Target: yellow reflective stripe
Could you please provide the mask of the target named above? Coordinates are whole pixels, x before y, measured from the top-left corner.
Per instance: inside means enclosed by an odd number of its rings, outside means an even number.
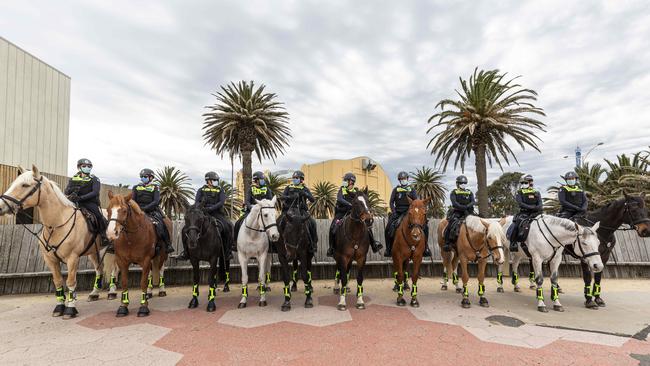
[[[536,189],[532,188],[525,188],[527,189],[522,189],[519,191],[523,194],[536,193],[537,191]]]
[[[342,187],[342,193],[343,195],[347,195],[349,193],[356,193],[358,191],[356,187],[354,187],[350,189],[346,188],[347,187]]]
[[[298,185],[294,185],[292,184],[287,187],[291,188],[302,189],[304,188],[304,185],[302,184]]]
[[[204,187],[203,186],[202,191],[207,192],[220,192],[220,188],[216,187],[214,188]]]
[[[466,195],[470,195],[471,193],[472,192],[468,190],[464,190],[456,189],[455,188],[454,193],[459,194]]]
[[[412,187],[411,186],[407,186],[407,188],[397,187],[397,192],[410,192],[412,191]]]
[[[136,185],[136,190],[141,191],[145,191],[152,192],[154,191],[156,186],[152,185],[144,186],[138,185],[137,187]]]
[[[253,186],[251,188],[253,195],[264,195],[267,193],[268,189],[267,187],[257,187]]]
[[[567,185],[563,186],[563,188],[570,192],[581,192],[583,191],[579,186],[571,187]]]

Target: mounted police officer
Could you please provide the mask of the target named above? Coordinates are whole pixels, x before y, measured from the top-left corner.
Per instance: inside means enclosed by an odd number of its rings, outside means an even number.
[[[159,206],[160,202],[160,190],[158,184],[154,180],[154,173],[151,169],[145,168],[140,171],[140,183],[133,187],[132,192],[132,200],[137,203],[142,210],[152,219],[155,226],[158,237],[165,245],[165,249],[168,254],[174,251],[168,230],[163,220],[164,216]]]
[[[215,219],[221,227],[222,240],[224,252],[226,260],[230,260],[232,257],[231,251],[232,243],[232,224],[225,214],[224,208],[226,201],[226,196],[219,185],[220,178],[216,172],[211,171],[206,173],[204,177],[206,184],[199,189],[196,194],[195,201],[197,203],[203,204],[205,212]]]
[[[353,173],[345,173],[342,184],[337,194],[337,198],[334,217],[331,224],[329,232],[329,245],[327,253],[327,257],[333,257],[335,248],[335,233],[338,222],[344,218],[352,209],[352,199],[351,194],[357,193],[359,190],[355,187],[356,177]],[[368,228],[368,231],[371,247],[374,253],[376,253],[384,247],[379,242],[375,240],[374,235],[371,228]]]
[[[543,212],[543,201],[540,192],[534,188],[534,183],[532,175],[525,175],[520,181],[520,188],[516,194],[516,201],[519,205],[520,211],[513,219],[513,223],[509,229],[508,235],[510,240],[510,251],[514,252],[518,251],[518,243],[516,239],[518,235],[519,226],[523,220],[536,217]]]
[[[96,227],[91,229],[102,238],[102,246],[107,246],[111,244],[106,235],[107,222],[102,213],[100,207],[100,200],[99,198],[101,186],[100,179],[91,173],[93,165],[89,159],[82,158],[78,160],[77,165],[78,172],[70,179],[64,193],[70,201],[74,202],[79,207],[87,210],[96,218]]]
[[[588,206],[588,200],[586,195],[582,188],[578,184],[578,176],[573,170],[565,174],[562,178],[565,180],[566,184],[561,187],[558,193],[558,197],[561,207],[558,216],[563,218],[572,219],[577,216],[583,216],[586,214]]]
[[[284,226],[284,220],[288,210],[293,207],[297,207],[302,212],[309,213],[307,201],[313,203],[315,199],[307,186],[304,185],[304,180],[305,176],[303,172],[298,170],[293,173],[291,183],[285,189],[282,196],[283,203],[282,208],[282,213],[279,220],[281,231]],[[309,221],[309,230],[311,246],[310,251],[315,254],[317,251],[318,236],[316,226],[316,222],[314,218],[310,216]]]
[[[384,252],[384,257],[392,257],[392,246],[395,232],[404,215],[408,212],[410,205],[409,199],[414,200],[419,199],[415,190],[409,183],[409,175],[404,171],[398,173],[398,180],[399,184],[393,189],[389,202],[391,213],[388,218],[388,222],[385,229],[386,249]],[[428,244],[428,225],[425,221],[424,229],[425,239],[425,247],[424,256],[432,256]]]
[[[461,175],[456,178],[456,187],[450,194],[450,200],[452,204],[452,208],[448,214],[448,224],[445,229],[444,236],[445,241],[442,249],[447,252],[451,251],[456,238],[451,238],[451,237],[458,226],[459,222],[469,215],[474,214],[474,205],[476,204],[472,190],[467,189],[468,180],[466,176]]]
[[[238,232],[242,224],[250,212],[251,208],[255,205],[257,201],[265,199],[269,200],[273,200],[273,192],[267,185],[267,181],[264,172],[258,171],[253,173],[253,183],[247,196],[248,197],[247,202],[244,203],[244,212],[235,223],[234,230],[234,241],[232,247],[236,252]]]

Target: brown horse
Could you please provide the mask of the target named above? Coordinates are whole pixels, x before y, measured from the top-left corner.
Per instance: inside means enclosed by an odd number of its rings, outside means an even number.
[[[485,295],[484,277],[488,258],[492,256],[495,263],[502,264],[504,260],[503,248],[506,238],[501,226],[498,222],[485,220],[471,215],[466,217],[460,228],[460,232],[453,252],[446,252],[442,250],[444,242],[444,230],[448,223],[446,219],[442,220],[438,227],[438,242],[440,246],[446,274],[455,273],[459,260],[461,264],[463,286],[462,290],[463,296],[461,303],[463,308],[470,308],[469,294],[467,286],[469,278],[468,261],[478,262],[478,285],[479,304],[483,307],[490,307]],[[446,289],[445,282],[442,289]]]
[[[393,247],[392,255],[394,272],[396,272],[396,279],[398,286],[397,306],[405,306],[406,302],[403,296],[405,279],[404,270],[407,266],[410,259],[413,263],[411,274],[412,285],[411,290],[411,300],[410,305],[414,307],[419,307],[419,303],[417,299],[417,283],[426,243],[424,228],[426,224],[426,207],[431,199],[421,200],[413,200],[409,199],[410,206],[406,217],[402,221],[396,231]]]
[[[121,305],[118,309],[116,316],[121,317],[128,315],[129,296],[128,291],[128,282],[129,266],[132,262],[142,267],[140,286],[142,291],[138,316],[149,316],[147,289],[149,274],[153,266],[155,272],[159,272],[167,258],[167,254],[162,248],[156,257],[155,252],[156,243],[158,239],[154,225],[135,202],[131,200],[131,193],[124,196],[115,195],[109,190],[108,195],[110,200],[108,208],[109,225],[107,229],[107,237],[114,241],[115,259],[119,268],[122,291]],[[166,217],[164,221],[171,236],[172,230],[172,222]],[[164,297],[164,292],[159,294]]]

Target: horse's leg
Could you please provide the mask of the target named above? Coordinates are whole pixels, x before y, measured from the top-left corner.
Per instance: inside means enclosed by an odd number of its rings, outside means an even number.
[[[364,278],[363,274],[364,264],[365,266],[366,255],[362,255],[357,258],[357,298],[356,309],[366,309],[365,304],[363,298],[363,282]]]
[[[311,268],[313,256],[312,252],[307,251],[305,255],[305,261],[301,265],[301,267],[304,267],[307,275],[307,281],[309,281],[305,283],[305,293],[307,296],[305,303],[306,308],[313,308],[313,301],[312,296],[313,296],[312,273]],[[309,291],[306,290],[309,289]]]
[[[460,263],[462,270],[462,299],[461,304],[463,308],[469,308],[471,305],[469,298],[468,285],[469,276],[468,271],[468,259],[464,256],[460,256],[459,261],[460,259]]]
[[[563,312],[564,310],[559,300],[559,284],[558,286],[559,269],[562,259],[562,254],[558,252],[555,256],[550,262],[549,265],[551,272],[550,276],[551,284],[551,299],[553,303],[553,309],[556,311]]]
[[[544,302],[543,291],[543,279],[542,260],[537,253],[531,255],[533,256],[531,263],[532,267],[536,276],[535,275],[536,290],[536,294],[538,302],[538,311],[543,312],[548,312],[548,311]]]
[[[65,294],[63,286],[63,277],[61,271],[61,267],[59,261],[43,254],[43,258],[51,273],[52,273],[53,281],[56,291],[56,305],[53,311],[52,316],[57,317],[63,316],[65,309]]]
[[[100,292],[102,287],[102,281],[103,265],[99,261],[98,256],[90,253],[89,258],[94,268],[95,272],[95,277],[93,286],[93,290],[91,292],[88,297],[88,301],[95,301],[99,299]]]
[[[448,288],[449,277],[448,275],[452,273],[451,257],[451,253],[442,251],[442,255],[441,255],[443,263],[443,272],[441,284],[441,290],[447,290]]]
[[[278,257],[280,262],[282,279],[284,286],[283,288],[284,300],[283,304],[281,306],[281,311],[285,312],[291,310],[291,297],[289,268],[289,264],[285,256],[279,253],[278,252]]]
[[[479,302],[480,306],[485,307],[489,307],[488,299],[484,296],[485,294],[485,287],[484,282],[487,263],[487,259],[480,259],[478,262],[478,272],[477,276],[478,280],[478,290]]]
[[[419,274],[420,268],[423,258],[421,256],[417,256],[413,258],[413,267],[411,281],[412,279],[411,300],[410,305],[413,307],[419,307],[419,302],[417,299],[417,283],[419,278]]]
[[[68,271],[66,282],[68,288],[67,301],[65,309],[63,315],[63,319],[68,319],[76,317],[78,313],[76,306],[76,289],[77,279],[76,279],[78,268],[79,258],[76,254],[72,254],[67,258],[66,263]]]
[[[210,265],[209,290],[207,309],[206,307],[207,312],[214,312],[216,309],[215,299],[216,295],[216,290],[218,283],[218,266],[219,258],[220,257],[216,256],[210,259]]]
[[[292,276],[291,292],[296,292],[297,290],[297,278],[299,265],[298,263],[298,259],[295,259],[292,264]]]
[[[140,307],[137,314],[138,317],[144,317],[149,315],[150,313],[148,306],[148,287],[149,277],[151,272],[152,262],[152,258],[146,258],[141,262],[142,271],[140,285],[142,291],[140,303]]]
[[[602,271],[594,274],[594,287],[593,291],[594,299],[595,303],[600,307],[604,307],[607,305],[601,297],[601,281],[603,273]],[[601,256],[602,261],[604,266],[607,263],[611,252],[609,250]]]
[[[247,271],[248,265],[248,259],[242,252],[242,250],[237,250],[238,258],[241,270],[242,292],[242,296],[238,308],[245,308],[247,304],[248,290],[247,286],[248,282],[248,275]]]
[[[336,268],[335,278],[334,280],[335,282],[333,288],[333,293],[338,295],[340,293],[341,273],[338,265],[337,263]]]
[[[129,296],[128,291],[128,269],[129,263],[124,259],[118,257],[117,259],[120,275],[121,289],[122,287],[121,301],[120,306],[116,314],[117,317],[122,317],[128,315]]]
[[[404,260],[402,268],[403,268],[404,274],[404,289],[405,291],[409,291],[411,289],[408,282],[409,275],[408,268],[409,260],[408,258]]]
[[[340,280],[341,285],[339,293],[339,302],[337,305],[337,310],[346,310],[346,298],[348,282],[348,275],[347,271],[348,265],[347,261],[345,257],[341,257],[337,263]]]
[[[109,300],[113,300],[117,298],[117,288],[116,284],[118,272],[118,268],[116,260],[114,254],[105,254],[105,261],[104,265],[107,266],[106,261],[109,255],[113,257],[110,263],[110,273],[109,286],[107,298]]]
[[[267,306],[266,295],[266,290],[265,279],[266,269],[265,267],[267,263],[268,253],[269,252],[265,252],[260,254],[258,260],[258,290],[260,294],[260,299],[258,305],[261,307]]]
[[[190,302],[188,306],[189,309],[197,308],[199,304],[198,297],[199,299],[200,270],[199,266],[200,262],[197,258],[191,258],[190,262],[191,262],[193,274],[193,278],[192,297]]]
[[[520,292],[519,279],[518,268],[521,262],[522,257],[519,253],[515,253],[512,263],[511,274],[511,282],[514,287],[514,292]]]
[[[159,260],[155,262],[155,267],[156,271],[154,273],[154,279],[155,279],[157,275],[158,289],[158,296],[161,297],[166,297],[166,292],[164,280],[164,271],[165,269],[164,262],[160,260]]]
[[[230,260],[225,260],[225,258],[221,256],[219,258],[220,273],[223,275],[224,280],[224,284],[223,291],[224,293],[229,292],[230,292],[230,286],[229,288],[230,280]]]
[[[503,267],[507,262],[502,263],[504,264],[497,264],[498,271],[497,274],[497,291],[498,293],[502,293],[504,292],[503,283]]]
[[[459,262],[461,261],[460,256],[458,252],[454,252],[454,256],[452,260],[452,283],[454,284],[456,291],[456,293],[461,293],[463,292],[463,288],[460,283],[458,275]],[[464,270],[466,270],[466,266],[465,265]]]
[[[529,287],[530,289],[534,289],[537,288],[536,281],[537,278],[535,274],[535,267],[533,264],[532,260],[530,260],[530,266],[529,279]]]
[[[270,292],[271,290],[270,284],[271,280],[271,273],[272,261],[273,253],[268,252],[267,257],[267,259],[265,265],[266,266],[264,284],[266,292]]]
[[[156,259],[152,259],[151,269],[148,276],[147,277],[147,284],[146,295],[148,299],[154,298],[153,297],[153,284],[155,280],[154,277],[154,268],[157,266],[152,262]]]
[[[396,304],[399,306],[405,306],[406,302],[403,297],[404,291],[404,261],[400,258],[400,253],[397,252],[397,248],[393,248],[394,253],[393,266],[395,277],[395,285],[397,288],[397,297]]]

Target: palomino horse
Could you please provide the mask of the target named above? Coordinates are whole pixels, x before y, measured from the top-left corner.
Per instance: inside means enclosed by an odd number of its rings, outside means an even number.
[[[192,298],[188,306],[190,308],[194,308],[198,307],[200,272],[199,265],[201,261],[208,261],[210,265],[209,288],[207,311],[213,313],[216,309],[215,300],[217,283],[218,267],[218,263],[222,263],[225,256],[221,234],[217,226],[217,222],[203,212],[203,207],[200,205],[194,205],[187,208],[185,215],[185,224],[182,230],[182,237],[183,243],[186,248],[190,262],[193,268],[193,281]]]
[[[242,297],[237,308],[245,308],[247,304],[248,290],[248,260],[253,257],[257,258],[259,283],[258,288],[260,295],[259,306],[267,306],[265,278],[266,268],[269,264],[268,250],[269,248],[269,240],[274,242],[279,239],[279,234],[276,221],[276,211],[275,206],[277,198],[275,197],[271,200],[265,200],[257,201],[246,218],[238,233],[237,244],[237,252],[242,274]]]
[[[304,304],[305,308],[313,308],[313,302],[312,295],[313,293],[311,267],[311,263],[313,255],[310,251],[309,221],[310,216],[308,212],[301,213],[299,209],[295,208],[290,208],[287,212],[280,235],[280,239],[276,244],[278,255],[282,270],[282,276],[284,284],[284,302],[281,307],[282,312],[291,310],[291,294],[290,283],[292,276],[295,284],[295,276],[291,275],[292,270],[291,263],[300,260],[300,267],[301,277],[305,285],[305,291],[306,299]]]
[[[419,275],[419,271],[422,260],[426,242],[424,231],[424,225],[426,225],[426,207],[430,199],[422,200],[412,200],[409,198],[410,207],[407,213],[407,217],[403,219],[396,231],[393,246],[392,256],[394,272],[396,272],[396,279],[398,286],[397,306],[405,306],[406,302],[403,296],[405,278],[404,271],[410,259],[413,263],[411,275],[412,284],[410,305],[414,307],[419,307],[419,303],[417,299],[417,283]]]
[[[563,252],[566,246],[572,245],[578,258],[585,262],[590,270],[596,273],[602,272],[604,266],[598,251],[599,241],[596,233],[599,227],[599,221],[590,227],[583,227],[570,220],[548,215],[538,215],[531,223],[529,233],[525,243],[527,249],[521,248],[513,254],[512,269],[512,281],[515,286],[515,292],[519,291],[518,280],[518,266],[523,259],[530,258],[532,263],[532,270],[538,303],[538,311],[543,312],[548,311],[544,302],[543,289],[543,277],[542,264],[548,260],[551,274],[551,298],[554,310],[562,312],[564,309],[559,300],[558,270],[562,260]],[[505,231],[512,223],[512,216],[499,220]]]
[[[129,264],[134,263],[142,267],[140,285],[142,291],[138,317],[148,316],[150,312],[148,307],[149,275],[153,266],[154,277],[159,276],[162,285],[163,277],[162,267],[167,258],[167,254],[164,248],[160,248],[160,253],[156,256],[156,243],[158,239],[152,222],[132,199],[131,193],[124,196],[115,195],[109,190],[108,195],[110,201],[108,209],[109,224],[107,230],[107,237],[114,241],[115,255],[105,257],[106,265],[110,267],[112,261],[116,262],[119,269],[122,291],[121,304],[117,311],[116,316],[121,317],[128,315],[129,296],[128,285]],[[170,234],[172,233],[172,222],[166,217],[164,221]],[[159,293],[159,296],[167,296],[164,287]]]
[[[446,273],[455,273],[459,260],[462,268],[462,290],[463,296],[461,304],[464,309],[471,306],[467,284],[469,279],[468,261],[478,261],[478,284],[479,305],[486,308],[490,305],[485,295],[485,287],[484,282],[487,259],[491,256],[496,263],[503,263],[504,259],[503,247],[506,237],[499,223],[486,220],[469,214],[461,225],[456,245],[453,252],[446,252],[442,249],[444,242],[444,230],[448,223],[446,219],[442,220],[438,227],[438,242],[440,246]],[[442,289],[447,289],[445,282]]]
[[[367,228],[373,221],[373,217],[367,203],[367,195],[363,192],[356,193],[350,193],[352,200],[352,207],[350,213],[344,217],[341,223],[337,226],[335,237],[335,252],[334,257],[336,261],[341,283],[340,295],[340,299],[337,305],[337,310],[346,310],[346,296],[349,277],[349,271],[354,260],[357,264],[357,298],[356,309],[365,309],[365,304],[363,298],[363,271],[370,243]]]
[[[53,281],[56,288],[56,299],[57,303],[52,314],[56,317],[61,316],[65,319],[74,318],[78,313],[76,306],[76,296],[77,274],[80,257],[88,255],[93,265],[96,276],[93,290],[90,294],[88,300],[93,301],[98,299],[101,286],[102,268],[100,261],[100,241],[90,230],[84,216],[74,204],[68,200],[57,185],[41,174],[36,166],[32,166],[32,171],[24,171],[19,167],[20,174],[5,193],[0,198],[0,215],[15,214],[20,210],[37,207],[43,227],[39,233],[31,233],[37,236],[41,253],[45,262],[53,276]],[[68,271],[66,282],[68,292],[66,298],[63,286],[63,277],[61,271],[61,263],[65,263]]]

